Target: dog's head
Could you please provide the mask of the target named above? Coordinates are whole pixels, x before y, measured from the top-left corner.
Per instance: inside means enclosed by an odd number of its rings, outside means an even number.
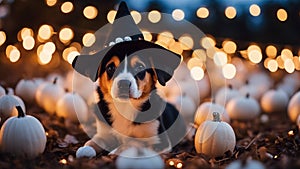
[[[153,51],[154,50],[159,50],[151,48],[152,43],[148,43],[140,44],[136,45],[132,43],[127,43],[125,42],[120,45],[116,44],[105,56],[100,65],[98,71],[99,85],[103,93],[111,96],[111,99],[125,100],[132,99],[141,99],[147,97],[155,87],[155,83],[158,81],[161,85],[165,85],[166,82],[172,77],[174,69],[177,67],[177,65],[173,68],[175,64],[166,63],[164,57],[169,57],[164,55],[165,50]],[[162,56],[155,56],[161,54]],[[162,59],[156,59],[161,57]]]

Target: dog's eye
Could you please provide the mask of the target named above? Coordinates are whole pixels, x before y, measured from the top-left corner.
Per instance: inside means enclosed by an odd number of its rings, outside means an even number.
[[[116,69],[116,67],[114,63],[109,64],[106,68],[106,71],[109,77],[111,78],[113,75]]]
[[[137,73],[139,73],[145,70],[145,66],[141,64],[137,64],[134,68],[134,71]]]

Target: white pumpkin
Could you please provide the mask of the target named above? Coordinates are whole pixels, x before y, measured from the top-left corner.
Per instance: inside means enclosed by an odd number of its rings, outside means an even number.
[[[285,83],[281,83],[277,85],[277,89],[279,89],[285,92],[288,96],[289,97],[290,97],[296,92],[297,88],[295,84],[287,82],[283,82]]]
[[[250,95],[250,97],[254,98],[256,100],[260,100],[261,97],[263,93],[258,90],[258,86],[254,85],[247,84],[247,85],[242,86],[239,90],[239,91],[241,94],[241,96],[244,96],[248,94]]]
[[[235,134],[231,126],[227,123],[220,120],[220,116],[218,112],[213,112],[213,120],[208,120],[202,123],[199,127],[196,132],[194,144],[197,153],[201,153],[205,154],[210,157],[218,157],[224,155],[225,152],[229,151],[233,152],[234,148],[236,144],[236,139]]]
[[[163,169],[164,167],[164,162],[160,156],[160,155],[155,152],[151,150],[146,148],[136,147],[130,147],[119,154],[118,158],[116,160],[116,165],[117,169]]]
[[[177,97],[176,99],[175,106],[180,113],[183,117],[187,125],[188,124],[191,122],[192,122],[196,109],[197,108],[193,100],[193,99],[186,95],[181,96],[183,97]]]
[[[57,102],[65,93],[64,89],[59,85],[57,85],[55,79],[53,83],[46,82],[42,84],[37,88],[36,95],[36,99],[37,103],[49,113],[52,114],[54,114],[56,110],[56,106]]]
[[[240,96],[240,94],[238,90],[234,89],[233,89],[232,85],[229,84],[229,85],[218,90],[215,96],[215,102],[220,105],[226,106],[226,105],[232,98]]]
[[[5,90],[0,84],[0,97],[6,94]]]
[[[227,165],[225,169],[265,169],[265,166],[260,162],[256,160],[251,160],[249,159],[244,162],[240,161],[242,160],[238,160],[231,162],[228,166]]]
[[[41,123],[35,117],[25,114],[20,106],[15,107],[18,111],[18,116],[12,117],[5,121],[0,131],[0,148],[2,152],[8,153],[27,158],[35,158],[44,151],[46,144],[46,136],[45,131]]]
[[[194,122],[196,126],[200,126],[204,121],[209,120],[213,120],[213,112],[219,112],[221,120],[226,122],[229,123],[230,123],[230,119],[226,110],[224,107],[220,105],[213,102],[205,102],[201,104],[196,111],[194,119]]]
[[[5,120],[6,119],[12,116],[14,116],[18,114],[18,113],[15,107],[17,106],[21,106],[24,112],[25,111],[26,111],[25,105],[23,101],[18,96],[12,95],[5,95],[1,97],[0,98],[0,117]]]
[[[51,83],[51,82],[56,81],[56,84],[62,86],[60,87],[64,88],[65,82],[65,78],[59,74],[57,73],[52,73],[50,74],[46,77],[46,79],[47,81]]]
[[[273,113],[271,112],[277,113],[275,112],[281,113],[279,112],[284,112],[286,111],[289,100],[289,98],[287,94],[284,91],[280,90],[273,90],[273,89],[268,91],[262,96],[261,101],[261,107],[264,112],[269,113]]]
[[[79,121],[80,122],[86,122],[88,118],[88,107],[83,98],[76,93],[67,93],[61,97],[58,101],[56,107],[56,114],[59,116],[63,117],[72,121],[75,122]]]
[[[245,96],[235,97],[228,102],[226,106],[226,109],[230,118],[230,119],[239,120],[251,120],[257,117],[260,113],[260,107],[258,102],[253,98],[248,95],[250,94],[248,94]]]
[[[289,104],[288,105],[288,115],[291,121],[294,122],[295,122],[297,118],[300,114],[300,91],[299,91],[295,94],[294,94],[290,100]]]
[[[35,82],[36,81],[31,80],[27,80],[21,79],[23,80],[20,80],[16,86],[15,90],[16,94],[17,95],[21,97],[21,98],[25,100],[24,101],[28,103],[32,103],[34,101],[35,97],[36,90],[38,86]]]
[[[196,81],[196,83],[198,87],[200,99],[200,101],[209,96],[210,92],[211,92],[210,89],[211,91],[210,81],[207,75],[206,75],[203,77],[204,78],[198,81]]]

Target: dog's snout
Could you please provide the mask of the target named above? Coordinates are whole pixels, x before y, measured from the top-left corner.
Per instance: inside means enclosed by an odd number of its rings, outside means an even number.
[[[120,80],[118,83],[118,88],[121,89],[129,89],[131,85],[131,82],[128,80]]]

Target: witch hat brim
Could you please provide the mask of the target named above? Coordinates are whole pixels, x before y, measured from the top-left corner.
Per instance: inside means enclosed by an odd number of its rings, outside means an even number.
[[[180,55],[172,52],[158,45],[148,41],[145,41],[143,36],[141,32],[135,23],[131,15],[125,2],[121,2],[114,21],[111,27],[111,31],[107,38],[103,49],[96,53],[91,55],[82,55],[76,56],[72,63],[73,68],[78,72],[83,75],[90,78],[92,81],[96,81],[98,78],[98,70],[101,63],[104,58],[107,57],[107,53],[113,50],[117,50],[123,46],[130,48],[135,48],[142,51],[144,56],[147,55],[149,56],[151,61],[156,68],[168,73],[171,77],[173,75],[174,71],[180,63],[181,59]]]

